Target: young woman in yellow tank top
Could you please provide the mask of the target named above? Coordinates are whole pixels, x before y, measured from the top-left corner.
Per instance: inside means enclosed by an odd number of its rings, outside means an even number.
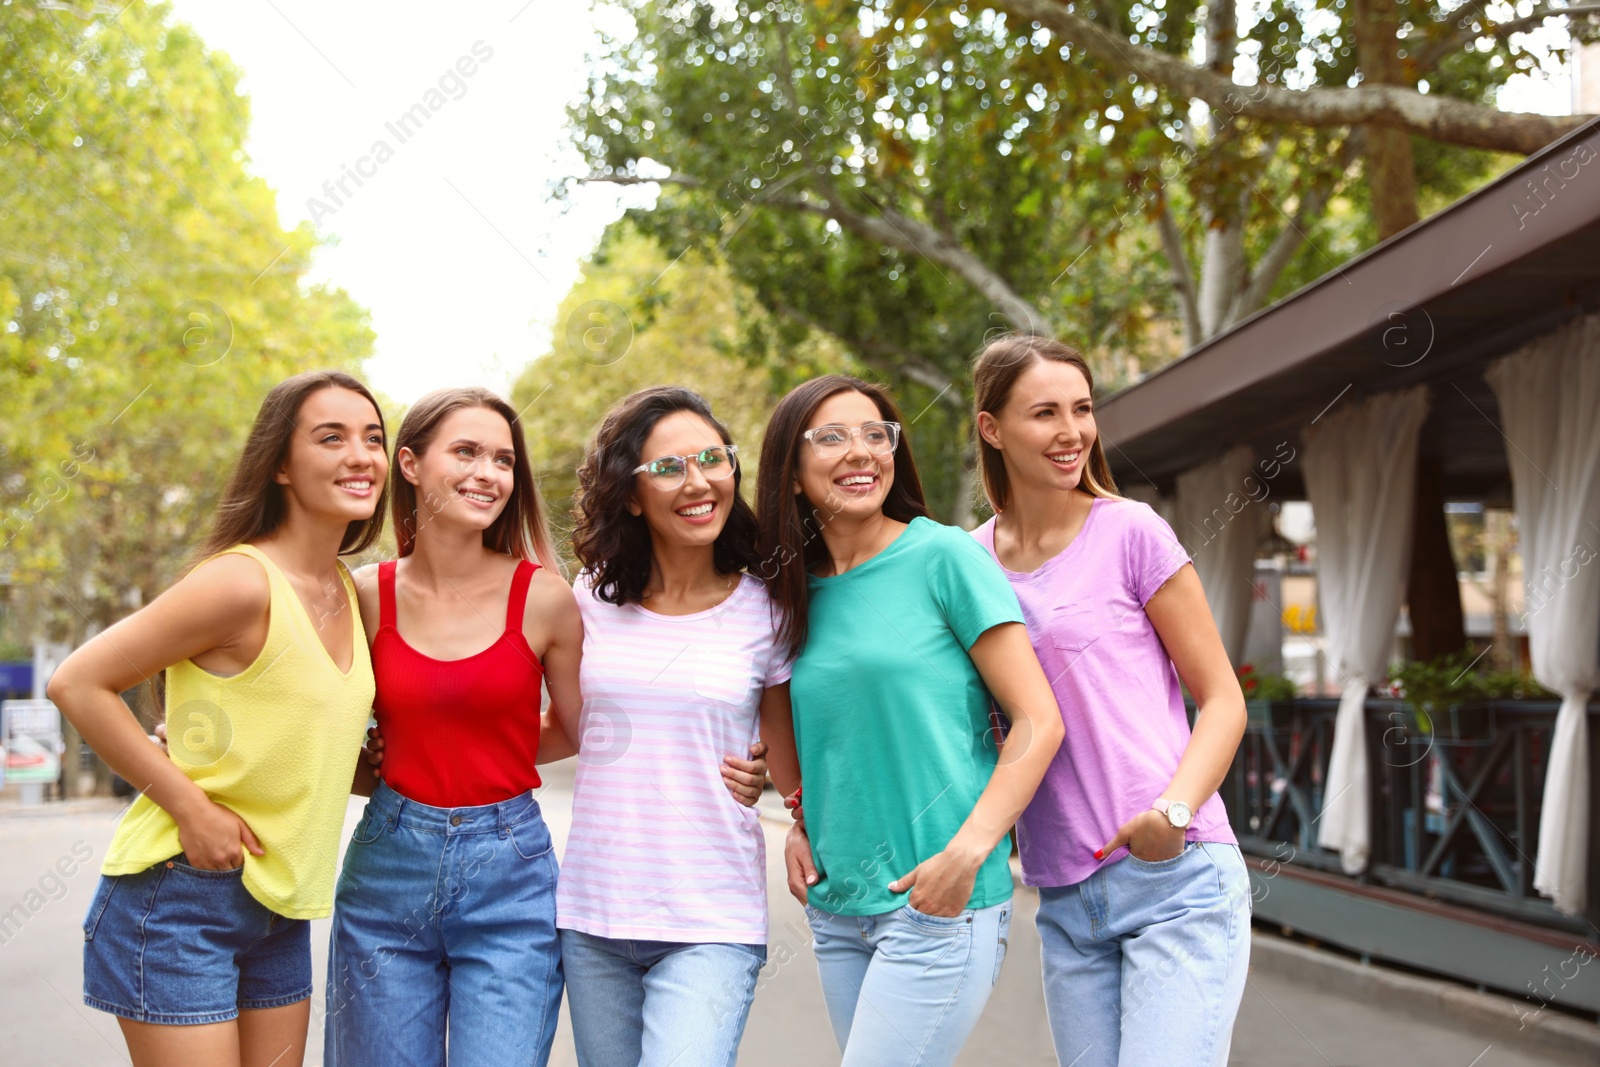
[[[294,1067],[303,1061],[312,986],[308,920],[329,915],[344,813],[357,768],[362,736],[372,704],[373,678],[353,585],[339,555],[368,548],[380,534],[387,463],[383,418],[369,390],[347,374],[319,371],[290,378],[268,393],[223,498],[214,527],[196,557],[203,561],[153,603],[86,643],[55,671],[47,693],[107,764],[143,792],[119,824],[85,923],[85,1003],[118,1016],[135,1067],[188,1064]],[[170,758],[149,741],[118,695],[165,670]]]

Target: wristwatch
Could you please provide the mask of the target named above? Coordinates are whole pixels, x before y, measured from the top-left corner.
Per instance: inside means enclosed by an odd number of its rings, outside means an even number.
[[[1170,825],[1177,829],[1186,829],[1192,821],[1192,812],[1188,805],[1180,801],[1170,800],[1166,798],[1159,798],[1150,806],[1155,810],[1165,815]]]

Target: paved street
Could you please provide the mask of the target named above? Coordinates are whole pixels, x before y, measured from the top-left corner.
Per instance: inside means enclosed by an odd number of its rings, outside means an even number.
[[[120,808],[106,801],[82,801],[40,809],[0,808],[0,913],[12,916],[0,930],[0,1062],[7,1065],[68,1064],[83,1067],[128,1063],[114,1019],[81,1006],[80,924]],[[1497,1067],[1593,1067],[1584,1057],[1474,1035],[1452,1021],[1417,1018],[1254,971],[1234,1040],[1232,1063],[1254,1067]],[[775,807],[767,824],[772,925],[768,962],[742,1047],[740,1063],[768,1067],[810,1067],[838,1062],[800,910],[783,889],[781,871],[782,809]],[[965,1067],[1054,1066],[1038,981],[1039,950],[1031,919],[1037,898],[1020,889],[1010,948],[998,988],[960,1062]],[[565,845],[570,797],[571,765],[551,772],[541,799],[559,849]],[[326,967],[327,921],[312,931],[319,990]],[[552,1063],[564,1067],[576,1064],[564,1018]],[[316,1005],[308,1065],[321,1063],[320,993]],[[353,826],[362,802],[352,801],[346,828]]]

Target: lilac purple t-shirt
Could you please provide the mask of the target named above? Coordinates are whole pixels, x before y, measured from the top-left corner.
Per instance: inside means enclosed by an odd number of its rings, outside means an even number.
[[[1124,850],[1097,862],[1093,854],[1127,822],[1162,796],[1177,768],[1191,735],[1178,677],[1161,641],[1143,608],[1152,595],[1190,560],[1171,529],[1148,505],[1132,500],[1095,498],[1082,530],[1064,550],[1030,573],[1004,571],[1019,599],[1030,639],[1060,705],[1066,737],[1033,799],[1017,823],[1024,884],[1062,887],[1082,881],[1103,864],[1121,860]],[[1236,843],[1221,798],[1214,794],[1199,807],[1185,836],[1190,841]],[[972,533],[991,554],[995,553],[993,519]]]

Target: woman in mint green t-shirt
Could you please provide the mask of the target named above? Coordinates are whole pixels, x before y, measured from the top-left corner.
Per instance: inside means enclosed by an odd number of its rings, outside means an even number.
[[[830,375],[801,385],[780,401],[768,426],[761,458],[758,495],[766,579],[781,618],[780,637],[795,655],[790,695],[816,878],[793,888],[806,905],[827,1007],[846,1064],[952,1063],[988,998],[1002,961],[1010,916],[1009,828],[1030,800],[1062,737],[1061,715],[1026,635],[1016,597],[997,566],[966,532],[929,520],[912,456],[893,403],[880,388],[855,379]],[[1012,725],[1004,742],[995,744],[990,708],[997,703]],[[807,845],[797,826],[795,853]]]

